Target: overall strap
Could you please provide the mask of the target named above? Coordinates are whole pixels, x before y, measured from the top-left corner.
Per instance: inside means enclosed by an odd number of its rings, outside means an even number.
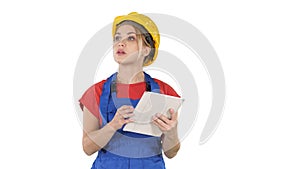
[[[151,90],[150,89],[151,92],[160,93],[160,88],[158,84],[159,83],[156,83],[152,77],[148,74],[144,72],[145,80],[148,85],[150,84]]]
[[[115,73],[111,75],[103,85],[102,93],[100,97],[100,103],[99,107],[100,111],[100,116],[102,116],[102,124],[103,126],[107,124],[107,118],[108,106],[111,90],[111,84],[114,80],[115,81],[117,73]]]

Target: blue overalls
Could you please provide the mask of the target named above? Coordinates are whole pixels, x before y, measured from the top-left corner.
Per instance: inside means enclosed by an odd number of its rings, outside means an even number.
[[[136,133],[123,131],[123,127],[116,132],[106,146],[102,149],[98,151],[98,155],[93,164],[92,169],[165,169],[165,164],[162,155],[162,148],[161,141],[160,137],[155,137]],[[116,77],[117,73],[115,73],[107,79],[107,80],[103,85],[102,95],[100,97],[100,114],[102,118],[102,126],[106,125],[110,121],[112,120],[118,108],[124,105],[131,105],[135,108],[139,100],[135,100],[128,98],[117,98],[116,89]],[[158,92],[159,94],[160,90],[159,86],[152,77],[144,72],[146,84],[147,91]]]

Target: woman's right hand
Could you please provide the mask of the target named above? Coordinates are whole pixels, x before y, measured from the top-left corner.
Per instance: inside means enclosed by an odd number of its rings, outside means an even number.
[[[133,112],[134,110],[135,109],[131,106],[127,105],[125,105],[121,106],[118,110],[117,108],[117,111],[114,117],[108,124],[109,125],[115,129],[116,130],[121,129],[123,125],[128,123],[133,122],[133,119],[130,118],[134,116]]]

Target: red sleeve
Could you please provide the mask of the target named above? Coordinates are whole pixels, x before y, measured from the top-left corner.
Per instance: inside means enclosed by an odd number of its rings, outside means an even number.
[[[100,96],[102,93],[102,91],[103,85],[106,80],[104,80],[100,82],[96,84],[95,84],[86,90],[85,92],[79,100],[79,103],[82,110],[84,106],[85,107],[98,119],[99,119],[100,124],[102,124],[102,119],[100,115],[99,106],[100,100]]]
[[[160,92],[163,94],[169,95],[171,96],[180,97],[177,93],[171,86],[164,82],[154,78],[154,80],[160,87]]]

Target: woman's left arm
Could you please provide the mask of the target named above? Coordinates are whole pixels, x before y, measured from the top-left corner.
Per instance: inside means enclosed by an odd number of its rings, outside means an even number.
[[[169,110],[171,117],[170,119],[168,118],[164,115],[158,113],[153,119],[153,123],[158,126],[163,133],[162,138],[162,146],[164,153],[168,158],[172,158],[176,155],[180,148],[180,142],[178,137],[177,126],[178,122],[177,118],[178,118],[177,112],[173,112],[175,111],[172,109]]]

